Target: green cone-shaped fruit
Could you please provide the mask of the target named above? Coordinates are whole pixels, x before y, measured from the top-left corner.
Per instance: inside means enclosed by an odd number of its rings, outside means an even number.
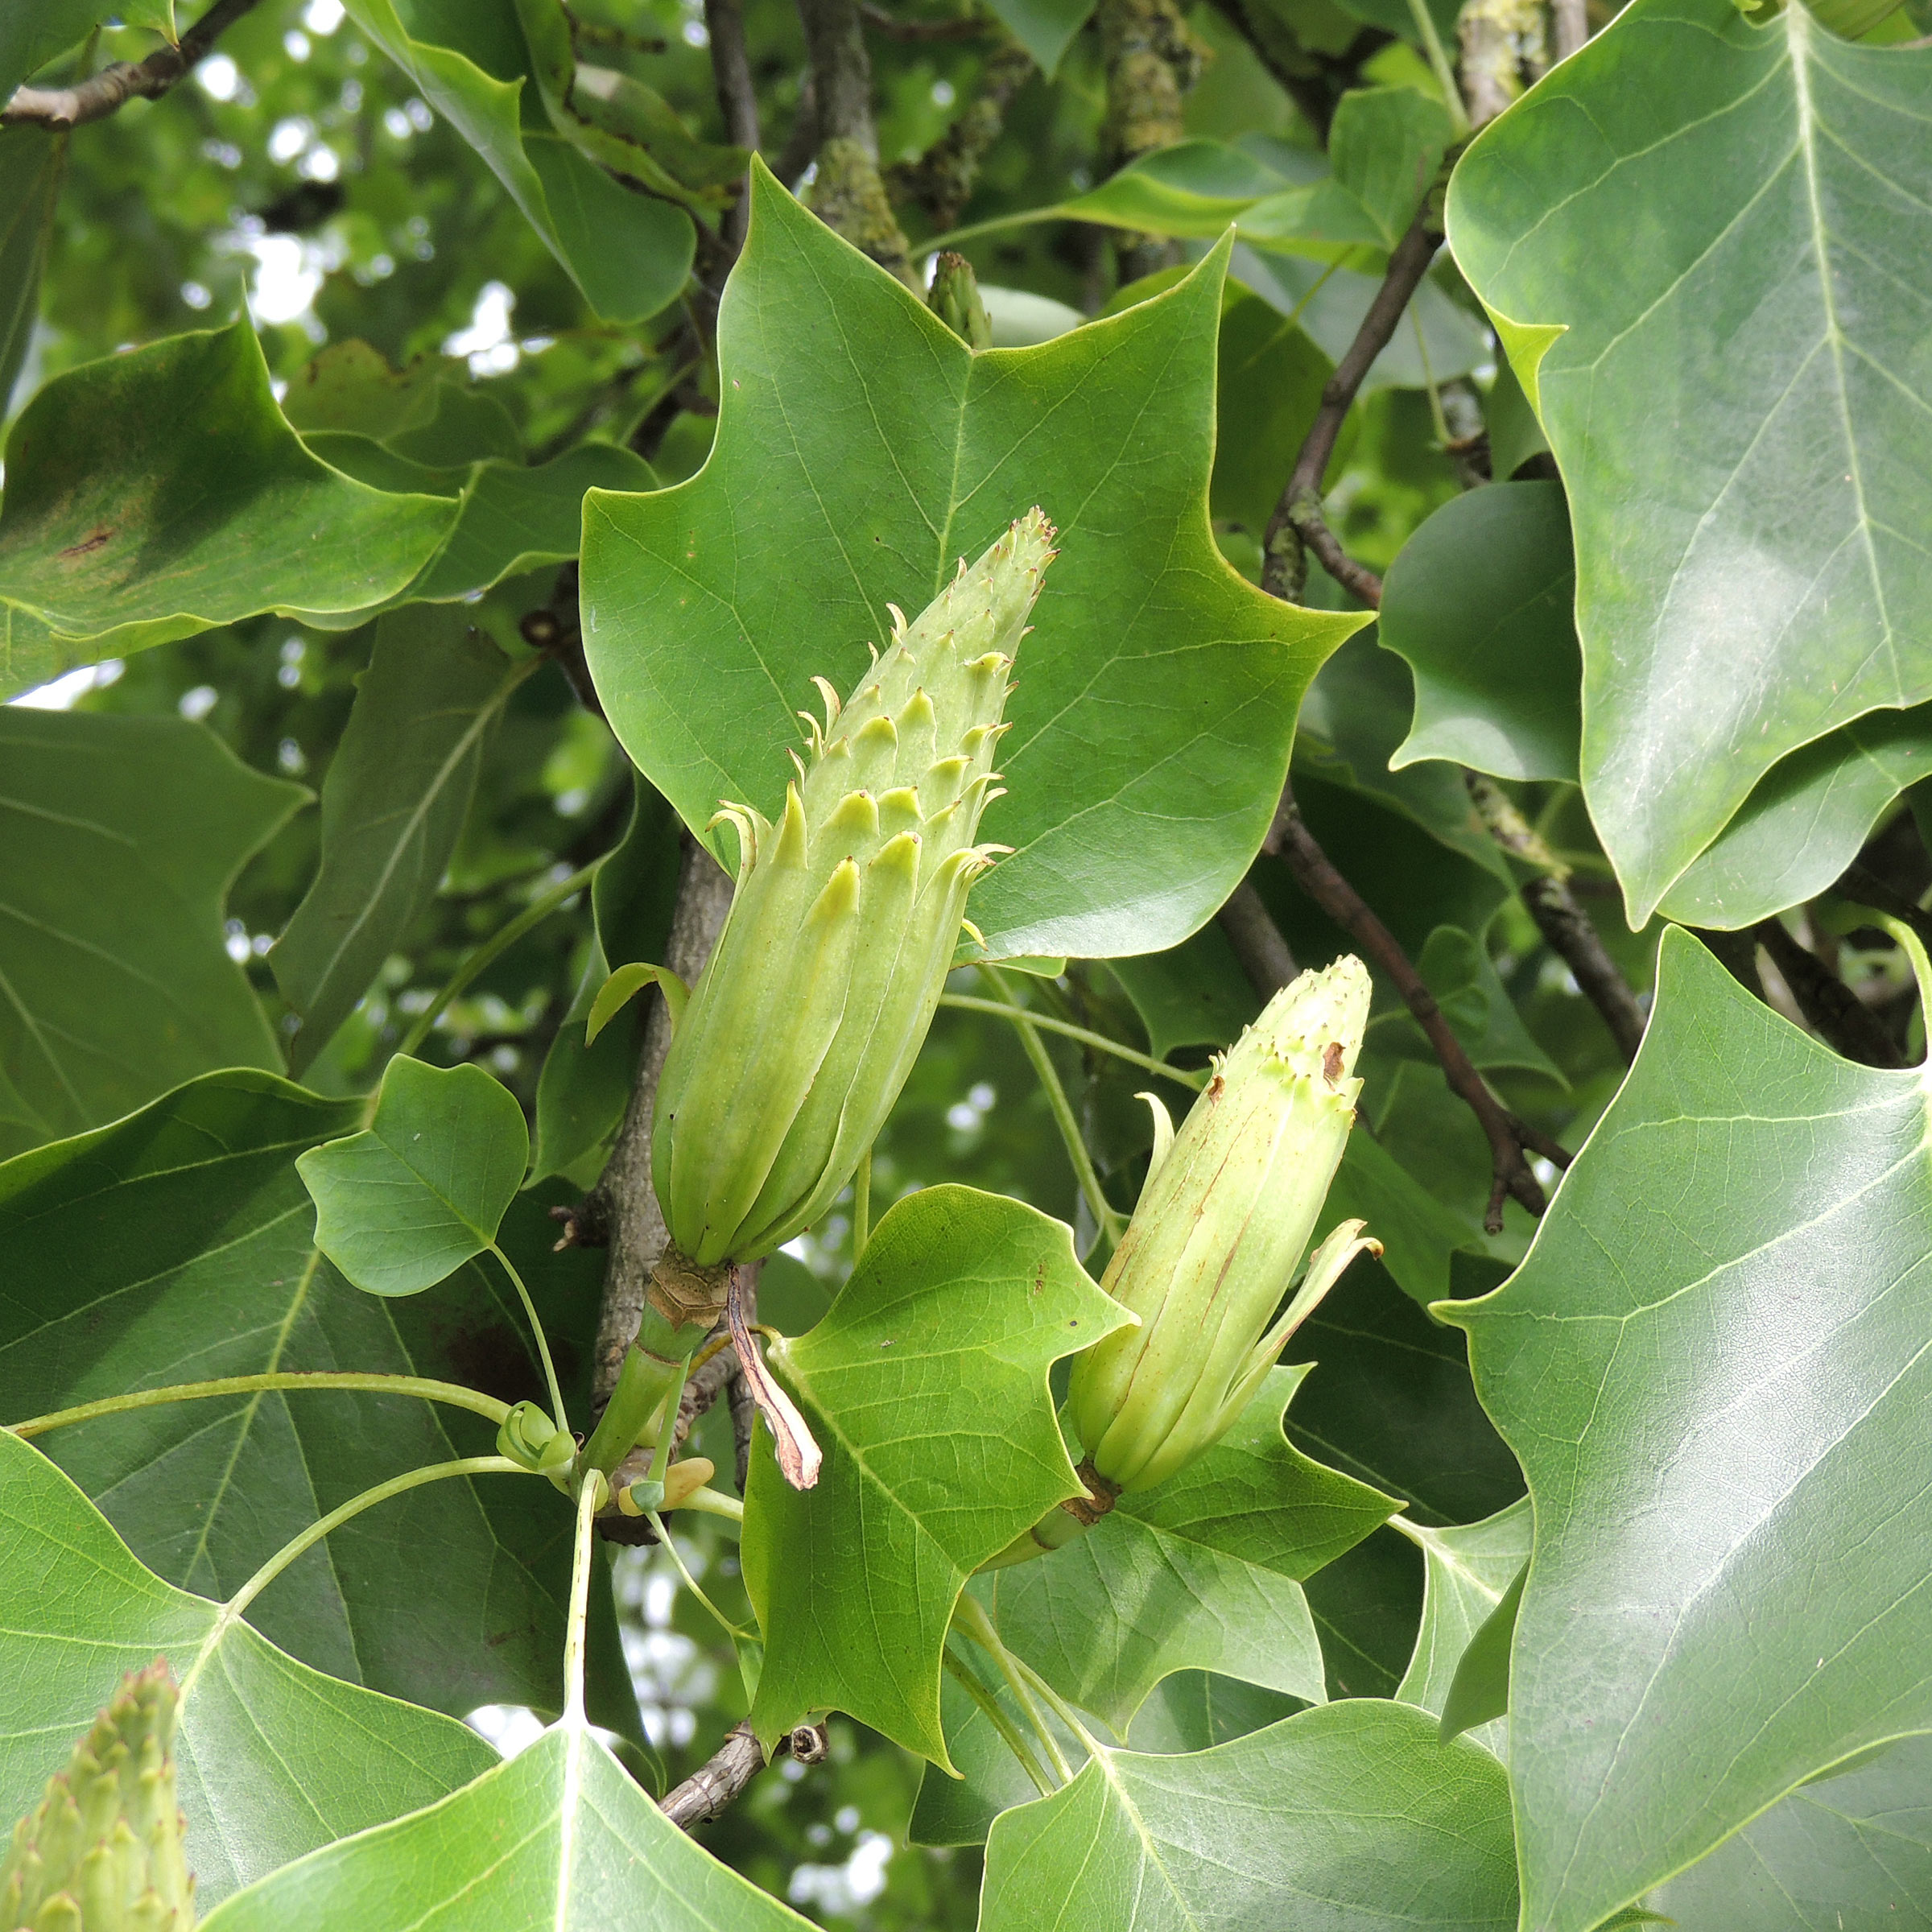
[[[184,1863],[171,1748],[177,1708],[177,1691],[164,1662],[126,1677],[112,1702],[75,1748],[67,1769],[50,1777],[43,1802],[17,1825],[0,1869],[0,1926],[22,1932],[188,1932],[193,1923],[192,1878]]]
[[[1140,1318],[1075,1360],[1067,1408],[1103,1494],[1149,1488],[1210,1448],[1244,1410],[1287,1338],[1362,1247],[1361,1223],[1344,1222],[1310,1260],[1299,1290],[1285,1312],[1275,1315],[1307,1247],[1344,1150],[1360,1084],[1352,1072],[1368,1014],[1370,980],[1360,960],[1345,956],[1323,971],[1305,972],[1278,994],[1215,1067],[1208,1087],[1150,1175],[1131,1222],[1103,1278],[1102,1287]]]
[[[894,640],[844,705],[824,680],[825,725],[808,719],[813,742],[775,825],[744,806],[724,809],[741,844],[737,892],[724,931],[677,1026],[658,1092],[653,1146],[654,1182],[675,1249],[700,1269],[762,1257],[818,1219],[850,1178],[896,1099],[927,1033],[960,934],[968,888],[997,849],[974,844],[980,814],[997,781],[993,763],[1013,662],[1047,564],[1054,530],[1036,508],[956,578],[910,626],[897,613]]]

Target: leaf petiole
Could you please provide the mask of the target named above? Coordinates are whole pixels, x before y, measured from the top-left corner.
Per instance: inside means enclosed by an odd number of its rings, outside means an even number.
[[[1179,1068],[1090,1030],[1058,1018],[1005,1003],[946,993],[939,1001],[941,1006],[1004,1018],[1017,1026],[1028,1025],[1050,1030],[1198,1092],[1205,1085],[1208,1075],[1203,1071]]]
[[[1007,1649],[983,1606],[968,1592],[962,1592],[954,1612],[953,1624],[980,1646],[994,1661],[1045,1751],[1049,1761],[1063,1784],[1071,1781],[1074,1773],[1041,1712],[1026,1680],[1033,1674],[1026,1672],[1023,1664]],[[1069,1725],[1077,1736],[1085,1737],[1078,1724]]]
[[[24,1439],[106,1415],[226,1395],[278,1391],[335,1390],[411,1396],[467,1409],[500,1426],[510,1406],[497,1397],[464,1386],[420,1377],[374,1373],[283,1371],[257,1373],[143,1389],[42,1414],[6,1426]]]
[[[1063,1086],[1039,1038],[1038,1018],[1021,1005],[996,968],[984,965],[979,969],[997,989],[1018,1028],[1022,1046],[1039,1080],[1090,1212],[1108,1245],[1117,1245],[1125,1231],[1125,1220],[1107,1200]]]
[[[735,1644],[753,1639],[757,1633],[740,1628],[726,1617],[703,1591],[683,1561],[659,1512],[647,1512],[649,1521],[661,1545],[666,1549],[687,1589]]]
[[[942,1651],[942,1665],[966,1692],[1009,1748],[1042,1796],[1048,1796],[1057,1788],[1023,1736],[968,1664],[958,1656],[949,1642]]]
[[[493,1242],[488,1249],[502,1265],[522,1303],[540,1358],[551,1402],[553,1418],[559,1430],[568,1430],[568,1423],[565,1407],[545,1334],[533,1301],[517,1269],[498,1244]]]
[[[483,1474],[530,1475],[535,1472],[504,1456],[493,1455],[464,1458],[408,1471],[357,1495],[310,1525],[270,1556],[221,1607],[180,1687],[180,1699],[185,1702],[208,1658],[213,1655],[228,1629],[239,1620],[256,1596],[308,1550],[354,1517],[391,1497],[435,1481]]]
[[[584,1657],[590,1563],[592,1559],[596,1513],[609,1496],[609,1485],[601,1472],[593,1469],[587,1472],[578,1492],[571,1588],[567,1615],[564,1670],[566,1699],[560,1722],[580,1726],[584,1723]]]

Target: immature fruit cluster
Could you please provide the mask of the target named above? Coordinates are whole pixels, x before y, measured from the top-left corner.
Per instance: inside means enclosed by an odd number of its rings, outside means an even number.
[[[1074,1363],[1067,1409],[1103,1493],[1147,1489],[1212,1447],[1247,1406],[1286,1341],[1360,1249],[1380,1246],[1362,1238],[1360,1221],[1343,1222],[1310,1259],[1299,1290],[1278,1318],[1275,1313],[1307,1247],[1344,1149],[1360,1084],[1352,1073],[1368,1017],[1370,985],[1362,963],[1346,955],[1323,971],[1305,972],[1278,995],[1216,1067],[1208,1088],[1150,1174],[1133,1220],[1102,1279],[1107,1292],[1141,1318],[1139,1327],[1117,1331]]]
[[[1000,848],[974,844],[982,807],[997,794],[994,763],[1012,663],[1052,551],[1053,529],[1037,508],[1020,520],[908,626],[895,609],[894,641],[845,703],[820,679],[826,712],[775,824],[747,807],[729,806],[719,816],[736,827],[741,850],[737,891],[725,928],[678,1025],[658,1091],[653,1179],[676,1253],[659,1275],[675,1286],[681,1260],[700,1270],[763,1257],[822,1216],[875,1138],[923,1043],[958,943],[968,887]]]
[[[188,1932],[193,1924],[192,1881],[184,1862],[171,1748],[178,1696],[164,1662],[130,1676],[73,1751],[68,1767],[50,1779],[42,1802],[17,1825],[0,1870],[0,1928],[18,1932]]]

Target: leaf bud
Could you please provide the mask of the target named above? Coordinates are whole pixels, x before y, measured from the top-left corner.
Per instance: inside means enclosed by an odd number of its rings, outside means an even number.
[[[975,844],[980,816],[997,777],[993,766],[1012,663],[1048,563],[1054,530],[1037,508],[1015,523],[910,625],[895,609],[893,642],[843,704],[822,679],[824,720],[807,716],[811,745],[774,823],[745,805],[724,808],[740,845],[736,895],[720,937],[677,1024],[658,1092],[653,1146],[653,1176],[673,1246],[659,1274],[756,1261],[822,1216],[875,1138],[922,1046],[956,952],[968,886],[1001,848]],[[687,1311],[660,1305],[674,1324]]]
[[[927,298],[929,308],[957,336],[976,352],[992,347],[992,326],[971,264],[960,254],[947,250],[938,254]]]
[[[547,1474],[567,1466],[576,1451],[575,1440],[568,1432],[558,1428],[554,1420],[541,1406],[527,1399],[514,1405],[499,1426],[496,1444],[499,1453],[531,1470]]]
[[[1360,1250],[1381,1251],[1356,1220],[1341,1223],[1309,1259],[1296,1294],[1277,1315],[1311,1238],[1347,1141],[1361,1082],[1352,1073],[1369,1011],[1369,976],[1359,960],[1346,955],[1323,970],[1305,972],[1277,995],[1214,1068],[1205,1091],[1163,1153],[1160,1146],[1132,1220],[1103,1277],[1102,1287],[1140,1319],[1077,1358],[1071,1372],[1067,1413],[1087,1454],[1082,1472],[1102,1508],[1113,1494],[1150,1488],[1212,1447],[1247,1406],[1286,1342]]]

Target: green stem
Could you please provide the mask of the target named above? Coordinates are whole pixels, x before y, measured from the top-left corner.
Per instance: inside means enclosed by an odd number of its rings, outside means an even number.
[[[1005,1004],[964,995],[944,993],[939,1002],[941,1006],[1004,1018],[1017,1025],[1043,1028],[1199,1092],[1205,1085],[1207,1075],[1201,1071],[1180,1069],[1075,1024]]]
[[[280,1390],[334,1389],[417,1397],[470,1410],[499,1426],[509,1412],[509,1405],[495,1397],[460,1385],[419,1377],[391,1374],[327,1372],[275,1372],[238,1376],[140,1390],[48,1413],[7,1426],[23,1439],[105,1415],[225,1395]]]
[[[540,1358],[552,1405],[552,1418],[559,1430],[568,1430],[568,1426],[565,1407],[544,1331],[533,1301],[518,1270],[499,1245],[492,1242],[489,1251],[493,1254],[505,1269],[522,1303]]]
[[[1022,1044],[1041,1082],[1084,1195],[1098,1228],[1110,1245],[1117,1245],[1126,1223],[1106,1199],[1066,1092],[1038,1034],[1040,1022],[1018,1002],[997,969],[983,964],[980,970],[999,991],[1018,1028]]]
[[[1424,0],[1409,0],[1410,12],[1424,45],[1429,64],[1444,97],[1444,101],[1459,138],[1467,138],[1472,128],[1452,65],[1448,60],[1434,19]]]
[[[659,1512],[646,1513],[654,1532],[671,1557],[687,1588],[735,1644],[752,1638],[756,1633],[740,1629],[720,1612],[700,1588],[684,1563]]]
[[[964,242],[1009,229],[1053,221],[1080,218],[1058,204],[985,220],[914,244],[912,253],[919,258],[957,248]]]
[[[395,1496],[437,1480],[492,1473],[526,1476],[534,1472],[504,1456],[488,1455],[465,1458],[411,1470],[358,1494],[306,1529],[267,1559],[222,1607],[181,1686],[180,1698],[185,1701],[205,1663],[257,1596],[309,1549],[357,1515]]]
[[[968,1592],[963,1592],[955,1609],[953,1623],[991,1656],[1038,1738],[1062,1783],[1071,1781],[1074,1773],[1057,1740],[1046,1723],[1021,1671],[1025,1668],[1005,1645],[981,1604]],[[1072,1727],[1076,1736],[1084,1735],[1076,1725]]]
[[[1068,1701],[1060,1696],[1038,1673],[1015,1655],[1009,1659],[1017,1671],[1038,1691],[1043,1700],[1079,1740],[1091,1758],[1104,1762],[1107,1748],[1088,1731],[1080,1715]]]
[[[395,1051],[402,1057],[415,1055],[450,1003],[460,995],[497,958],[580,890],[593,878],[602,861],[601,857],[559,882],[473,950],[406,1034]]]
[[[970,1697],[1020,1763],[1026,1774],[1042,1796],[1051,1795],[1056,1788],[1022,1734],[968,1665],[947,1645],[942,1652],[942,1665]]]
[[[852,1232],[853,1262],[856,1268],[869,1238],[872,1154],[869,1148],[861,1159],[854,1176]]]
[[[595,1513],[609,1496],[609,1487],[600,1471],[588,1472],[578,1492],[571,1588],[566,1625],[564,1670],[566,1698],[562,1721],[580,1726],[584,1721],[584,1658],[590,1567],[592,1557]]]
[[[666,1401],[674,1387],[681,1391],[686,1364],[665,1362],[634,1345],[625,1353],[617,1383],[595,1429],[582,1451],[584,1462],[609,1476],[644,1436],[654,1417],[661,1411],[667,1418],[675,1417],[675,1397]]]

